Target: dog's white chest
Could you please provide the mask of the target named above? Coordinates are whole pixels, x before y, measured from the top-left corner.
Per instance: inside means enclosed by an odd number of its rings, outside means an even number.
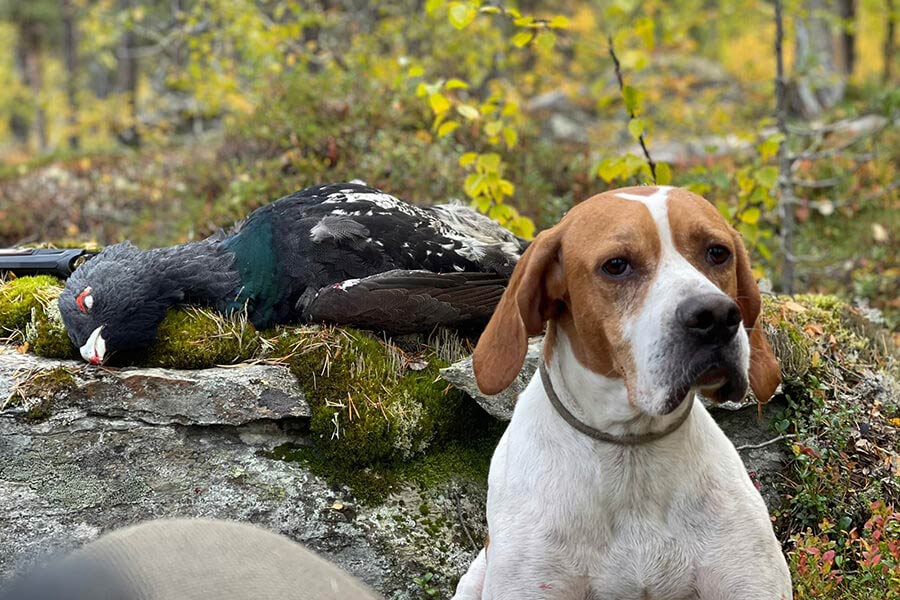
[[[629,523],[623,523],[618,535],[613,538],[607,547],[596,556],[596,566],[591,579],[588,599],[593,600],[689,600],[697,598],[694,584],[696,577],[694,570],[696,561],[683,536],[675,537],[671,531],[665,532],[649,526],[646,521],[640,523],[635,519]]]

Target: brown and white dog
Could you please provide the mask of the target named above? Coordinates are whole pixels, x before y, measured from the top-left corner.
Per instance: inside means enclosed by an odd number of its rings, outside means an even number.
[[[529,335],[539,334],[548,321],[542,367],[519,398],[513,417],[492,458],[487,505],[489,543],[459,582],[455,599],[664,600],[780,600],[792,598],[789,572],[762,499],[745,470],[738,453],[694,394],[698,391],[717,401],[741,399],[750,385],[761,402],[770,399],[781,379],[778,364],[757,322],[761,299],[741,238],[705,199],[688,191],[669,187],[638,187],[605,192],[574,207],[558,225],[540,234],[521,258],[504,295],[474,352],[474,369],[480,389],[489,395],[507,388],[522,367]]]

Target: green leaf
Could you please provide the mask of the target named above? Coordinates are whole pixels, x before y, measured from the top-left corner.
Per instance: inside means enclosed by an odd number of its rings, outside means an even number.
[[[513,148],[517,144],[518,138],[518,134],[516,130],[510,127],[505,127],[502,132],[504,140],[508,148]]]
[[[428,95],[428,90],[427,86],[424,82],[420,82],[416,88],[416,97],[423,97]]]
[[[534,37],[534,32],[530,31],[522,31],[515,34],[512,39],[512,43],[516,46],[521,48],[529,44]]]
[[[445,121],[438,129],[437,134],[439,138],[445,137],[451,133],[461,125],[455,121]]]
[[[631,177],[635,175],[648,165],[643,158],[630,153],[625,155],[624,160],[624,173],[626,177]]]
[[[479,155],[475,152],[466,152],[460,157],[459,161],[459,165],[463,167],[467,166],[475,162]]]
[[[763,162],[767,161],[776,155],[784,138],[783,134],[778,133],[770,136],[757,147],[760,157]]]
[[[514,209],[508,205],[504,204],[496,204],[490,208],[487,215],[501,223],[516,216]]]
[[[776,185],[778,178],[778,169],[773,166],[769,166],[758,169],[753,175],[755,181],[767,189],[771,189]]]
[[[634,27],[635,34],[640,38],[644,45],[648,50],[652,50],[654,46],[654,21],[650,18],[644,17],[636,20]]]
[[[535,226],[533,221],[527,217],[519,216],[510,224],[510,229],[518,236],[524,239],[530,239],[534,237]]]
[[[484,175],[477,173],[469,174],[464,181],[464,190],[467,195],[473,198],[477,198],[480,194],[484,186],[485,179]]]
[[[445,0],[426,0],[425,9],[426,13],[430,15],[440,8],[445,4]]]
[[[434,114],[439,115],[445,112],[450,108],[450,104],[446,97],[439,93],[434,93],[429,96],[429,102]]]
[[[470,84],[460,79],[456,78],[452,78],[448,80],[444,88],[448,90],[459,89],[468,89]]]
[[[656,181],[657,185],[670,185],[672,178],[670,167],[666,162],[661,162],[656,165]]]
[[[460,104],[456,106],[457,112],[461,115],[467,119],[472,120],[478,119],[481,115],[477,108],[471,105],[467,104]]]
[[[549,51],[553,49],[556,42],[556,35],[549,31],[541,31],[537,36],[536,41],[536,45],[546,51]]]
[[[625,85],[622,90],[622,94],[626,109],[630,115],[637,115],[640,111],[640,103],[642,95],[638,90],[631,86]]]
[[[490,198],[484,196],[474,198],[471,204],[473,208],[482,213],[486,213],[490,209],[491,203]]]
[[[732,217],[732,207],[726,202],[722,200],[716,201],[716,206],[720,214],[725,218],[730,221]]]
[[[499,154],[495,153],[486,153],[478,156],[478,169],[487,172],[497,172],[499,169],[501,158]]]
[[[454,27],[461,30],[470,24],[477,15],[476,9],[469,5],[459,2],[454,2],[450,4],[448,16],[451,23]]]
[[[479,9],[479,12],[486,14],[499,14],[502,12],[500,8],[496,6],[484,6]]]
[[[606,183],[610,183],[620,175],[624,170],[624,162],[621,158],[615,157],[603,159],[599,164],[597,173]]]
[[[569,20],[566,16],[558,15],[551,18],[548,24],[549,27],[555,29],[564,29],[569,27]]]
[[[420,65],[414,65],[409,68],[408,73],[408,77],[413,78],[418,77],[424,74],[424,68]]]
[[[760,209],[757,207],[750,207],[740,214],[740,220],[748,225],[754,225],[758,222],[761,215]]]
[[[644,121],[639,118],[632,118],[629,122],[627,126],[629,132],[635,140],[638,140],[644,131]]]
[[[488,136],[493,137],[499,134],[501,130],[503,125],[501,121],[491,121],[486,123],[484,127],[484,131]]]

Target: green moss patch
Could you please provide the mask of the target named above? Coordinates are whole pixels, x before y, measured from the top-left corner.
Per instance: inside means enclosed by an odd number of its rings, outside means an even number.
[[[32,310],[42,310],[50,298],[55,298],[61,291],[61,285],[59,280],[50,276],[37,276],[12,279],[0,285],[0,337],[24,336],[25,329],[32,317]]]
[[[336,463],[328,458],[319,448],[286,444],[276,448],[270,454],[270,458],[301,463],[313,473],[326,479],[331,485],[348,487],[356,500],[365,505],[379,505],[393,492],[403,486],[412,485],[424,490],[433,490],[452,482],[461,483],[471,482],[480,487],[486,486],[491,457],[506,425],[491,418],[483,413],[472,415],[466,436],[437,443],[422,454],[406,461],[382,461],[361,467]]]
[[[285,331],[274,341],[275,353],[289,356],[288,362],[311,406],[311,431],[318,446],[331,461],[347,466],[368,465],[379,461],[410,458],[457,429],[463,405],[468,404],[462,393],[451,388],[439,378],[440,369],[447,364],[432,350],[424,347],[417,352],[408,352],[394,344],[380,340],[368,333],[351,329],[317,328],[300,328]]]
[[[384,498],[398,481],[416,481],[424,485],[466,472],[482,480],[486,477],[488,460],[498,437],[486,433],[494,423],[473,402],[441,380],[439,370],[448,364],[437,353],[445,354],[448,344],[442,343],[443,351],[431,346],[409,342],[401,346],[358,330],[330,328],[297,328],[283,330],[273,339],[271,355],[284,358],[299,381],[311,408],[310,429],[315,446],[302,448],[285,447],[274,453],[276,458],[301,461],[333,483],[350,486],[361,502],[376,502]],[[486,434],[490,441],[482,443]]]
[[[245,315],[225,317],[208,310],[191,307],[171,308],[158,328],[156,341],[140,362],[147,365],[171,368],[196,369],[212,367],[218,364],[230,364],[251,358],[260,349],[260,339],[253,325],[248,322]]]
[[[75,359],[80,357],[78,351],[71,341],[65,328],[58,305],[57,299],[62,290],[61,286],[54,289],[48,289],[46,294],[39,298],[39,305],[32,309],[31,318],[25,329],[25,338],[30,350],[39,355],[49,358]]]

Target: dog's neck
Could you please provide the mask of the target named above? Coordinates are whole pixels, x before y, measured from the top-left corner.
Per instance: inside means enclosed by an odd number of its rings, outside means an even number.
[[[577,419],[590,427],[615,436],[625,436],[642,435],[665,430],[682,416],[694,400],[692,391],[678,408],[668,415],[656,416],[647,415],[630,403],[624,379],[604,376],[585,367],[576,356],[571,343],[562,327],[554,327],[553,333],[547,338],[552,345],[544,354],[553,388],[562,404]]]

